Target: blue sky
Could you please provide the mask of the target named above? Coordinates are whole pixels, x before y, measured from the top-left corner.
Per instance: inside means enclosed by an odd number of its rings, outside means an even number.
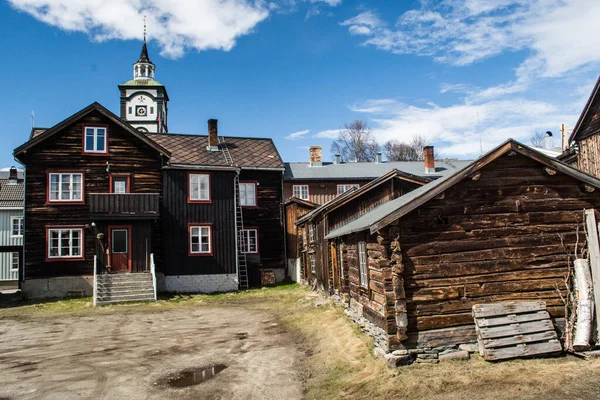
[[[89,0],[0,0],[0,83],[2,88],[0,130],[0,167],[13,165],[12,150],[28,139],[34,110],[36,126],[50,127],[96,100],[117,113],[119,101],[117,85],[131,78],[131,66],[140,54],[143,18],[147,14],[150,57],[157,66],[156,77],[169,91],[169,132],[205,134],[207,118],[218,118],[221,135],[273,137],[285,161],[307,161],[309,145],[322,145],[327,159],[332,139],[344,124],[358,118],[368,122],[380,143],[390,139],[409,141],[415,133],[427,137],[440,157],[474,158],[480,154],[480,131],[484,152],[511,136],[526,143],[536,131],[558,131],[561,122],[574,125],[600,72],[600,37],[597,33],[600,2],[584,0],[484,0],[408,1],[289,0],[271,2],[248,0]]]

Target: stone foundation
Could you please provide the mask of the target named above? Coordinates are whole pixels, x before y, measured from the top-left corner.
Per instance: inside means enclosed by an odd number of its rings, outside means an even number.
[[[22,287],[22,294],[23,298],[28,299],[56,298],[73,297],[79,297],[92,296],[93,292],[93,276],[72,276],[70,277],[60,277],[40,279],[28,279],[23,282]]]
[[[193,275],[173,276],[169,275],[162,277],[158,277],[159,291],[174,293],[207,293],[232,292],[238,290],[238,279],[236,274],[214,274],[210,275]]]

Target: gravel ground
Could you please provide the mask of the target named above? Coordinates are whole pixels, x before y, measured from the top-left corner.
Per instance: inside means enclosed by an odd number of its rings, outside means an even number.
[[[291,335],[282,328],[272,316],[237,308],[194,308],[186,307],[162,311],[143,311],[89,316],[5,318],[0,321],[0,398],[17,399],[252,399],[300,399],[303,392],[294,365],[300,354]],[[203,383],[183,388],[174,388],[169,385],[169,378],[184,370],[208,366],[222,364],[228,367],[213,378]]]

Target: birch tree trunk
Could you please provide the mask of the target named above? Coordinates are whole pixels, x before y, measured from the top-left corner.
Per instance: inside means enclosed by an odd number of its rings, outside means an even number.
[[[583,259],[576,259],[574,262],[574,271],[577,294],[577,309],[575,329],[575,335],[573,341],[573,347],[574,351],[584,351],[590,349],[590,340],[592,333],[594,309],[591,272],[587,260]]]

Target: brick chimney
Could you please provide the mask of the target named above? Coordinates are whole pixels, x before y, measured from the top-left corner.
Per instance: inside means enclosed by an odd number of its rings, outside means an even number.
[[[424,155],[425,173],[428,174],[432,174],[436,172],[435,169],[434,148],[433,146],[425,146],[423,149]]]
[[[218,145],[218,120],[216,119],[209,119],[208,122],[208,139],[207,150],[212,151],[217,151],[219,150]]]
[[[18,182],[18,175],[17,168],[14,166],[12,166],[9,171],[9,183],[12,184],[17,184]]]
[[[310,166],[322,166],[322,147],[320,146],[310,146],[309,150],[310,156]]]

